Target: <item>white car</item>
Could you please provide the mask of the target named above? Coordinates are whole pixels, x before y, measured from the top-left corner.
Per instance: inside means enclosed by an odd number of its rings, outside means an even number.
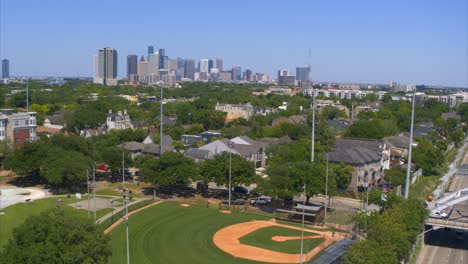
[[[438,211],[433,211],[435,212],[431,212],[430,217],[435,218],[442,219],[446,219],[448,218],[448,214],[446,213],[445,213]]]

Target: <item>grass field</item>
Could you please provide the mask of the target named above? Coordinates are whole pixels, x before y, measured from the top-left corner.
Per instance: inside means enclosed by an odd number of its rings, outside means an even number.
[[[13,229],[17,227],[23,223],[26,219],[28,217],[32,215],[37,215],[46,210],[57,207],[57,200],[62,198],[62,207],[74,202],[78,200],[73,197],[69,198],[63,197],[57,198],[49,198],[37,200],[29,203],[21,203],[7,207],[8,208],[4,209],[5,213],[4,215],[0,215],[0,250],[5,245],[12,234]],[[96,212],[97,218],[99,218],[108,213],[111,212],[111,209],[104,209]],[[87,217],[88,214],[86,210],[76,210],[77,213],[83,216]],[[93,215],[91,212],[91,218]]]
[[[300,254],[300,240],[294,240],[279,242],[272,241],[272,237],[277,235],[280,236],[301,236],[301,230],[292,229],[276,226],[267,227],[261,228],[239,239],[242,244],[244,244],[259,247],[279,252],[291,254]],[[304,239],[304,253],[308,249],[315,247],[325,240],[322,238],[316,238],[314,239]],[[308,236],[319,235],[311,232],[304,232],[304,236]]]
[[[225,253],[216,247],[212,240],[214,234],[222,228],[234,224],[254,220],[267,220],[267,217],[242,213],[221,214],[217,210],[195,205],[188,207],[182,207],[176,202],[165,202],[142,211],[130,217],[129,222],[131,262],[140,264],[151,263],[180,264],[178,263],[203,264],[219,263],[228,264],[235,264],[260,263],[241,259],[237,259]],[[109,263],[126,263],[125,225],[121,224],[110,233],[112,253]],[[266,234],[259,233],[258,235],[267,236]],[[272,242],[270,236],[271,245],[278,242]],[[312,246],[312,240],[309,245]]]

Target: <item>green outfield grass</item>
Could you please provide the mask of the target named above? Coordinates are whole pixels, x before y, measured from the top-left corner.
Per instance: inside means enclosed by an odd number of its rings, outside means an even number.
[[[66,197],[56,197],[52,198],[49,198],[37,200],[27,203],[21,203],[14,205],[8,207],[2,210],[6,213],[4,215],[0,215],[0,251],[11,236],[13,229],[17,227],[23,223],[26,219],[28,217],[32,215],[37,215],[46,210],[57,207],[57,200],[62,198],[62,206],[66,206],[66,204],[74,203],[77,199],[73,197],[68,198]],[[96,212],[97,218],[99,218],[108,213],[113,209],[104,209]],[[78,214],[87,217],[89,211],[83,210],[74,210]],[[91,218],[93,215],[91,212]]]
[[[282,242],[278,242],[272,241],[272,236],[301,236],[301,231],[299,230],[276,226],[267,227],[261,228],[239,239],[242,244],[244,244],[259,247],[279,252],[291,254],[300,254],[300,240],[291,240]],[[309,251],[324,241],[324,238],[317,238],[313,239],[304,239],[304,252]],[[304,236],[308,236],[319,235],[311,232],[304,232]]]

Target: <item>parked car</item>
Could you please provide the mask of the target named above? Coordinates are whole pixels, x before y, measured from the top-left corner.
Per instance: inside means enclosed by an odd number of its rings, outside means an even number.
[[[430,217],[440,219],[446,219],[448,218],[448,214],[437,210],[438,211],[434,211],[430,213]]]
[[[251,201],[250,199],[250,204],[252,205],[261,206],[268,205],[268,202],[266,200],[258,199],[252,199]]]
[[[235,188],[234,186],[234,191],[235,193],[244,194],[248,194],[249,192],[250,191],[246,188],[242,186],[236,186]]]

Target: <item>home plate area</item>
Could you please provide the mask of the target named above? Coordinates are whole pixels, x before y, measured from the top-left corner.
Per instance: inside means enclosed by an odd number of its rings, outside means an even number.
[[[272,263],[300,263],[300,251],[301,229],[302,228],[278,223],[271,221],[252,221],[228,226],[216,232],[213,238],[214,244],[223,251],[237,258],[241,258],[256,261]],[[302,261],[307,261],[311,259],[323,250],[333,243],[345,237],[342,233],[339,236],[337,232],[334,236],[332,231],[313,230],[304,228],[304,252]]]

